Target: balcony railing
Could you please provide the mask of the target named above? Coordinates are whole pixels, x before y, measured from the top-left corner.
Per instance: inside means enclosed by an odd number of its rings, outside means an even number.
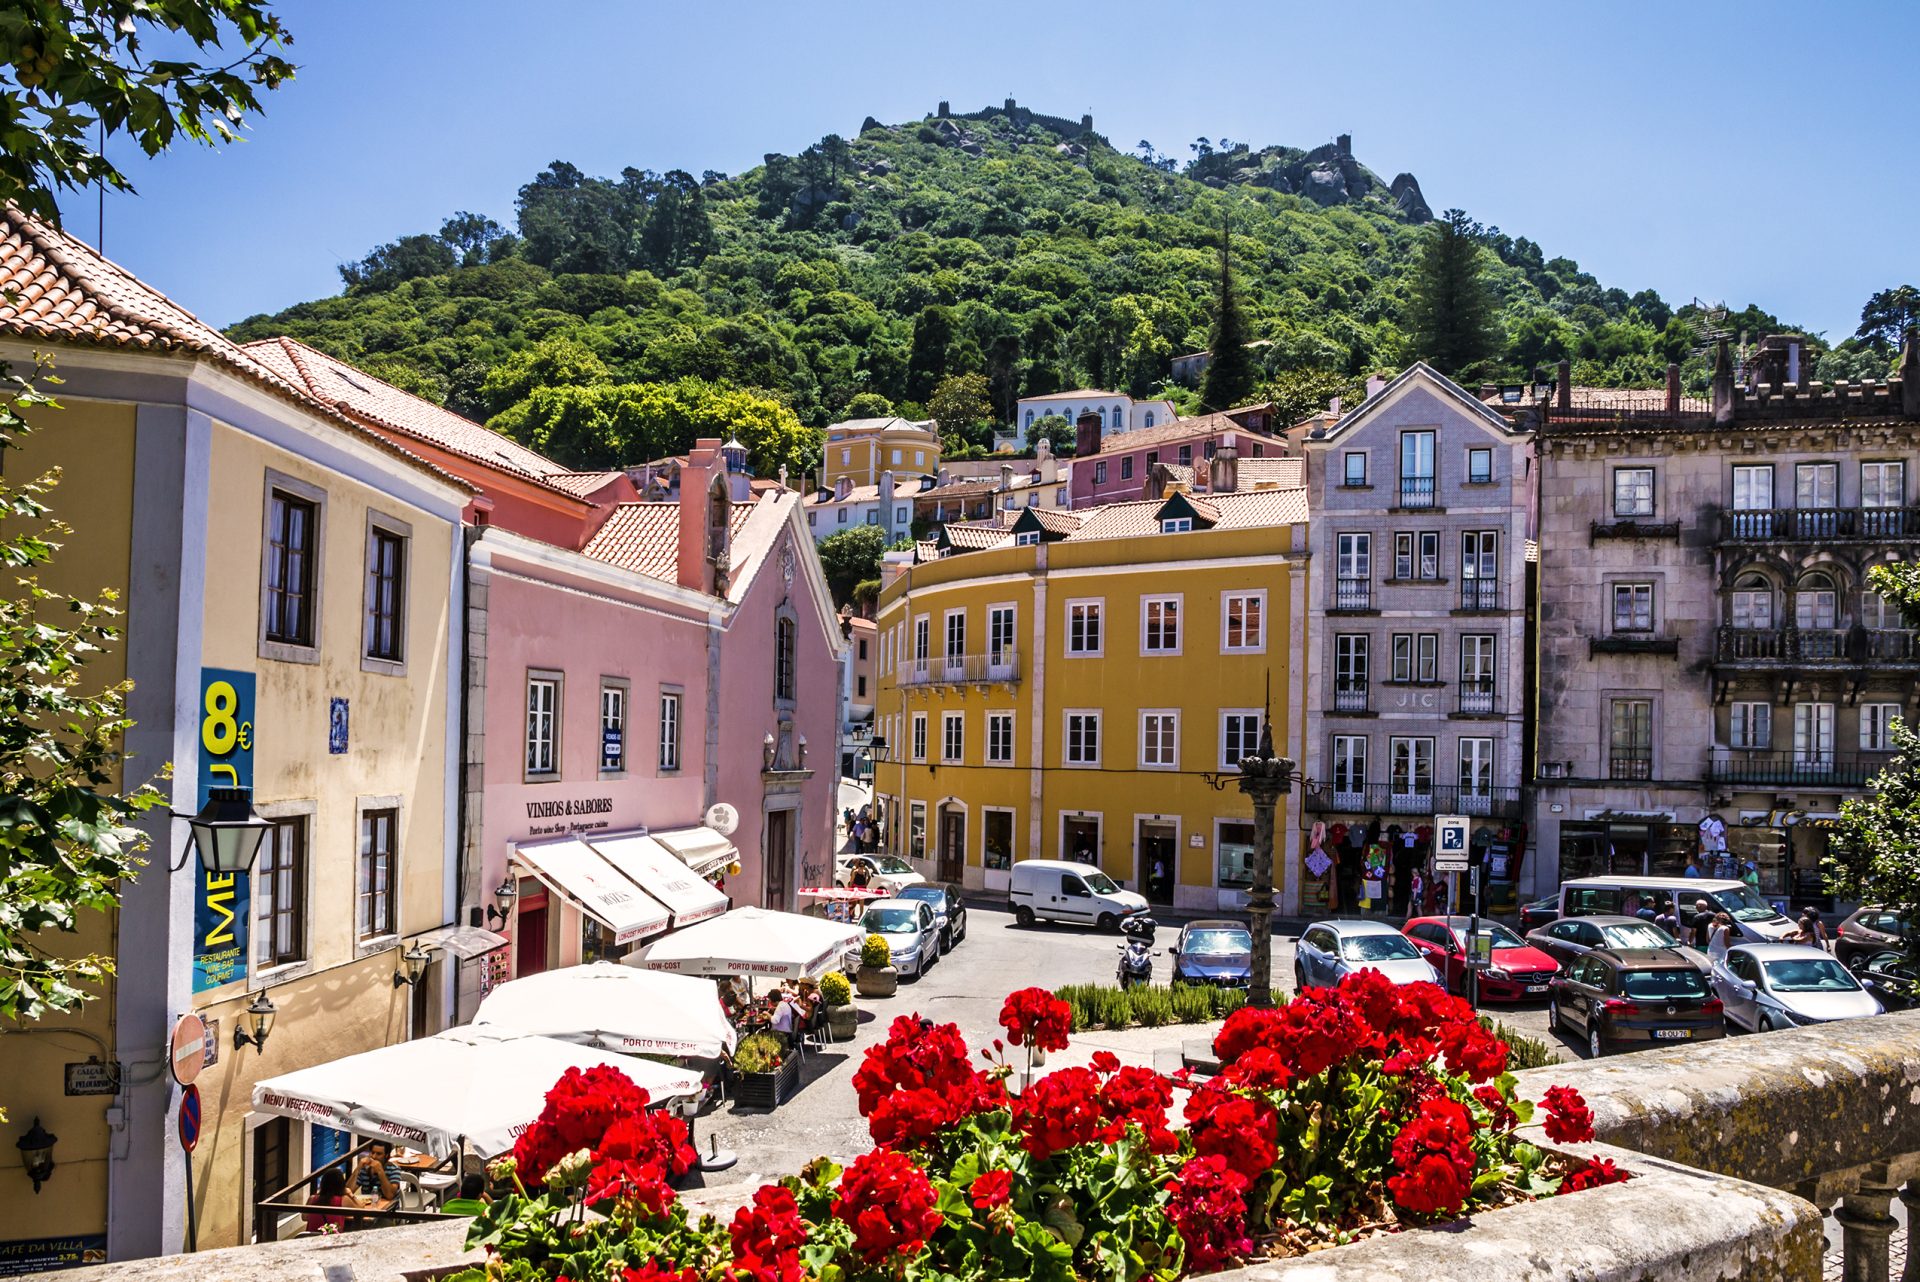
[[[1336,680],[1333,698],[1333,708],[1335,712],[1350,713],[1363,713],[1369,710],[1370,684],[1364,681]]]
[[[1409,509],[1435,507],[1436,486],[1434,476],[1402,476],[1399,482],[1399,507]]]
[[[1920,507],[1863,507],[1855,508],[1791,508],[1732,510],[1721,513],[1720,541],[1739,543],[1794,541],[1920,541]]]
[[[1633,756],[1617,752],[1610,756],[1608,778],[1618,781],[1643,781],[1650,780],[1652,776],[1652,762],[1650,757]]]
[[[1501,581],[1496,578],[1463,578],[1460,582],[1460,610],[1476,612],[1499,611],[1502,607]]]
[[[1333,608],[1338,611],[1363,611],[1372,609],[1371,578],[1342,576],[1337,578]]]
[[[1426,816],[1455,813],[1486,817],[1515,818],[1520,816],[1521,789],[1514,787],[1426,784],[1351,784],[1325,780],[1312,786],[1306,793],[1305,808],[1308,812],[1354,815],[1389,814]]]
[[[957,684],[1013,683],[1021,680],[1020,656],[1016,650],[1003,650],[997,653],[934,657],[910,660],[900,673],[898,684],[903,687],[918,687]]]
[[[1920,633],[1905,629],[1769,628],[1721,627],[1717,634],[1717,658],[1723,662],[1776,662],[1848,664],[1920,663]]]
[[[1746,751],[1734,749],[1712,751],[1707,773],[1713,782],[1774,786],[1861,788],[1891,761],[1892,753],[1819,753]]]
[[[1491,715],[1495,710],[1496,693],[1494,681],[1490,678],[1472,678],[1460,680],[1458,695],[1458,712],[1469,715]]]

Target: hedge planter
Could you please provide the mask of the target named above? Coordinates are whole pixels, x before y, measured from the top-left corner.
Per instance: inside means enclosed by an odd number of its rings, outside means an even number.
[[[898,970],[894,966],[872,967],[863,965],[859,968],[856,978],[857,991],[862,997],[875,998],[886,998],[896,995],[898,986]]]
[[[738,1074],[737,1103],[747,1107],[775,1108],[793,1095],[799,1084],[799,1057],[791,1054],[774,1071],[757,1073],[745,1072]]]
[[[828,1029],[831,1039],[837,1042],[850,1040],[856,1035],[858,1020],[858,1012],[851,1004],[827,1008]]]

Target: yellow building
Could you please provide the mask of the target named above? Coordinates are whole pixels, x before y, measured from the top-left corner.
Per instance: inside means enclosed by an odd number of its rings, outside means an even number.
[[[882,473],[892,473],[903,491],[912,487],[906,478],[937,473],[941,463],[941,440],[931,422],[887,417],[843,421],[829,426],[823,452],[820,489],[832,491],[843,476],[854,486],[878,485]]]
[[[89,674],[132,677],[128,774],[161,780],[172,811],[194,813],[211,785],[250,785],[255,811],[274,822],[250,878],[212,878],[187,851],[188,826],[154,813],[146,865],[113,913],[82,913],[79,934],[44,936],[44,946],[116,955],[118,978],[79,1012],[0,1031],[0,1102],[21,1131],[37,1116],[57,1137],[54,1174],[37,1195],[17,1162],[0,1163],[0,1267],[46,1267],[68,1257],[134,1258],[182,1249],[189,1191],[175,1119],[183,1093],[169,1072],[168,1042],[181,1015],[204,1017],[209,1064],[197,1079],[203,1117],[190,1186],[201,1249],[285,1234],[294,1225],[255,1217],[254,1195],[283,1187],[346,1137],[251,1111],[255,1080],[436,1030],[450,1005],[449,958],[439,952],[415,985],[395,984],[405,950],[450,926],[456,905],[454,797],[461,608],[464,486],[283,381],[228,340],[88,248],[9,209],[0,213],[0,360],[29,371],[38,352],[55,361],[61,408],[34,412],[37,429],[7,465],[14,476],[62,467],[53,509],[73,527],[44,580],[72,594],[120,593],[126,635]],[[235,1042],[257,1027],[247,1008],[264,997],[277,1011],[263,1046]]]
[[[1084,859],[1156,902],[1194,911],[1234,910],[1244,904],[1252,839],[1251,805],[1236,787],[1236,761],[1256,745],[1267,698],[1277,749],[1299,761],[1304,702],[1296,650],[1303,636],[1307,561],[1305,491],[1290,489],[1114,504],[1081,512],[1026,511],[997,539],[939,540],[884,588],[879,607],[878,730],[888,746],[874,773],[890,847],[936,878],[992,890],[1006,888],[1012,862],[1033,858]],[[1285,911],[1300,901],[1299,840],[1285,799],[1277,816],[1276,886]]]

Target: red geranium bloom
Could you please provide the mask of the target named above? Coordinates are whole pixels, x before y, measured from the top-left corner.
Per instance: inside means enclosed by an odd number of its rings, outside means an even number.
[[[1475,1019],[1471,1022],[1457,1021],[1443,1026],[1440,1031],[1440,1044],[1448,1066],[1453,1071],[1465,1073],[1470,1081],[1477,1083],[1489,1081],[1505,1072],[1509,1054],[1507,1045],[1496,1037]]]
[[[1121,1065],[1117,1056],[1109,1051],[1101,1050],[1094,1053],[1091,1060],[1091,1066],[1094,1071],[1103,1075],[1108,1075],[1118,1071]]]
[[[1472,1096],[1488,1110],[1492,1126],[1499,1131],[1512,1131],[1518,1124],[1518,1116],[1494,1084],[1477,1086]]]
[[[1107,1142],[1119,1140],[1129,1126],[1136,1126],[1143,1132],[1150,1150],[1164,1155],[1178,1150],[1178,1138],[1167,1128],[1167,1111],[1172,1101],[1172,1085],[1166,1077],[1146,1067],[1128,1066],[1117,1071],[1099,1089],[1098,1106],[1108,1122],[1098,1137]]]
[[[868,1118],[872,1139],[884,1146],[916,1146],[974,1113],[1008,1105],[1001,1083],[970,1067],[966,1044],[955,1025],[923,1024],[913,1016],[899,1016],[894,1022],[885,1041],[869,1049],[853,1079],[862,1115]]]
[[[1256,1045],[1244,1051],[1237,1059],[1223,1065],[1221,1076],[1235,1086],[1258,1091],[1284,1090],[1293,1082],[1293,1074],[1279,1054],[1268,1046]]]
[[[938,1196],[923,1170],[906,1153],[878,1148],[860,1156],[844,1174],[832,1207],[833,1215],[853,1228],[854,1246],[869,1265],[882,1265],[894,1256],[911,1257],[923,1250],[927,1240],[945,1220],[935,1207]]]
[[[797,1251],[807,1241],[807,1231],[791,1192],[782,1186],[768,1185],[757,1190],[750,1205],[738,1209],[730,1229],[734,1257],[732,1275],[736,1282],[803,1282],[806,1273]]]
[[[976,1210],[985,1211],[1008,1204],[1011,1198],[1012,1180],[1011,1172],[1004,1170],[989,1170],[974,1179],[968,1188],[972,1204]]]
[[[1609,1158],[1584,1161],[1569,1173],[1562,1182],[1560,1192],[1569,1193],[1624,1181],[1630,1178],[1630,1173],[1619,1169]]]
[[[596,1149],[612,1124],[624,1116],[642,1113],[649,1101],[648,1093],[615,1067],[598,1064],[584,1071],[571,1067],[548,1092],[541,1115],[517,1139],[513,1153],[521,1180],[530,1185],[541,1181],[554,1163],[582,1149]]]
[[[621,1282],[702,1282],[699,1273],[691,1267],[677,1268],[662,1265],[658,1260],[650,1259],[637,1266],[626,1267],[621,1273]]]
[[[1029,1045],[1044,1051],[1064,1051],[1068,1046],[1068,1036],[1071,1030],[1071,1007],[1044,988],[1032,987],[1009,994],[998,1018],[1014,1045]]]
[[[1215,1040],[1213,1046],[1217,1058],[1222,1065],[1236,1061],[1249,1050],[1258,1045],[1271,1045],[1269,1038],[1271,1029],[1278,1023],[1279,1009],[1244,1006],[1229,1014]]]
[[[1563,1086],[1553,1086],[1546,1091],[1543,1101],[1547,1114],[1543,1125],[1549,1140],[1560,1143],[1584,1143],[1594,1140],[1594,1115],[1586,1105],[1583,1096],[1575,1089]]]
[[[1099,1104],[1100,1079],[1089,1069],[1076,1067],[1057,1070],[1035,1081],[1013,1104],[1015,1127],[1023,1134],[1026,1150],[1039,1161],[1065,1149],[1092,1142],[1099,1136],[1106,1121]]]
[[[1186,1271],[1191,1274],[1213,1271],[1252,1252],[1252,1243],[1246,1229],[1244,1192],[1248,1181],[1217,1155],[1190,1159],[1164,1188],[1170,1195],[1165,1211],[1182,1238],[1186,1254]]]
[[[1277,1160],[1278,1113],[1266,1099],[1238,1094],[1223,1087],[1208,1087],[1191,1094],[1184,1111],[1196,1152],[1202,1156],[1217,1156],[1250,1184],[1271,1169]]]
[[[1453,1214],[1463,1208],[1471,1190],[1475,1157],[1471,1145],[1471,1123],[1465,1108],[1449,1098],[1424,1101],[1417,1117],[1400,1131],[1391,1148],[1396,1174],[1387,1179],[1388,1189],[1395,1203],[1404,1210],[1425,1215]]]

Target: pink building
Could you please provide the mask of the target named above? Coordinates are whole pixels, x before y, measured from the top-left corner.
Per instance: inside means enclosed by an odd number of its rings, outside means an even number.
[[[464,779],[459,897],[465,924],[498,931],[508,942],[461,965],[459,1013],[464,1019],[491,986],[509,977],[622,953],[722,903],[700,880],[734,903],[793,909],[796,888],[831,877],[843,642],[797,492],[751,484],[743,452],[702,440],[679,465],[674,499],[644,502],[626,473],[576,474],[471,422],[286,339],[250,349],[363,423],[414,448],[481,490],[468,513]],[[737,813],[736,825],[706,823],[717,802]]]
[[[1104,437],[1097,416],[1083,416],[1077,425],[1076,451],[1071,463],[1070,509],[1148,498],[1148,479],[1156,463],[1177,469],[1197,469],[1197,475],[1204,479],[1207,463],[1223,443],[1233,441],[1240,459],[1274,457],[1287,454],[1286,442],[1273,436],[1271,405],[1255,405]]]

